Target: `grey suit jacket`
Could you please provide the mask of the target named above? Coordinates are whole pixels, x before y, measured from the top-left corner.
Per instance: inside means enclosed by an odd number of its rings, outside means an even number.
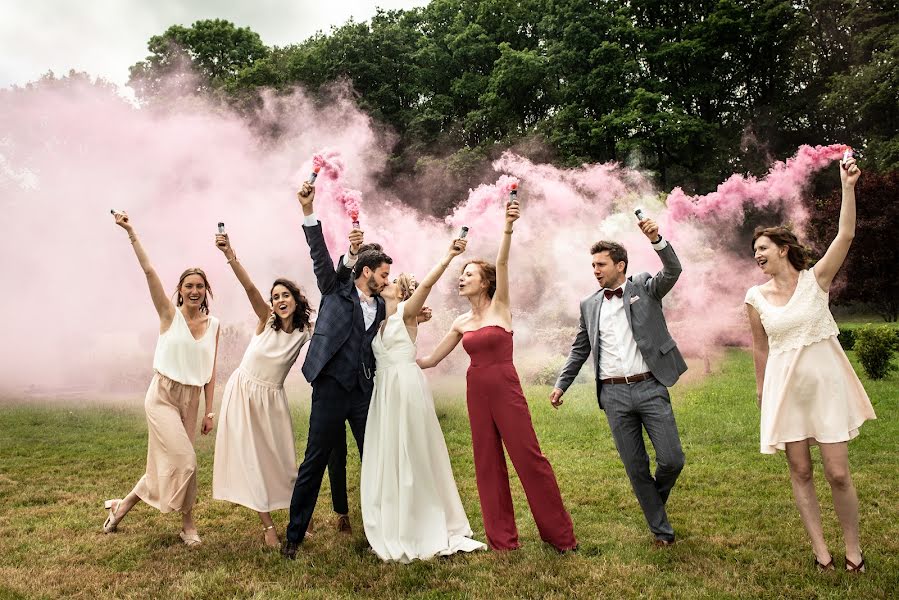
[[[666,387],[673,385],[688,368],[683,358],[668,330],[662,309],[662,298],[672,289],[682,270],[677,256],[669,241],[667,246],[658,252],[663,264],[662,270],[654,276],[645,272],[629,277],[625,285],[622,297],[626,316],[630,324],[637,346],[655,378]],[[600,290],[581,301],[579,327],[568,358],[554,386],[565,391],[570,386],[588,357],[593,354],[595,371],[597,378],[597,393],[602,392],[599,380],[600,368],[599,318],[604,296]]]

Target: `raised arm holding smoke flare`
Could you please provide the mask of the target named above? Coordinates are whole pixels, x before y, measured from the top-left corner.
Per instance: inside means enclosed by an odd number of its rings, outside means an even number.
[[[345,443],[345,425],[348,420],[361,456],[364,442],[365,422],[371,397],[376,366],[372,350],[372,341],[384,316],[384,301],[378,295],[388,282],[392,259],[380,250],[361,251],[363,233],[356,229],[350,234],[351,246],[347,255],[341,257],[336,268],[331,257],[319,222],[313,211],[314,187],[306,181],[297,196],[304,214],[303,230],[308,244],[318,287],[322,295],[318,318],[302,370],[312,387],[312,409],[304,459],[298,471],[290,505],[290,519],[281,553],[286,559],[294,559],[307,533],[326,467],[330,470],[329,457],[338,445]],[[340,520],[349,531],[348,511],[345,507]],[[355,277],[346,277],[347,271],[352,271]]]
[[[296,453],[289,404],[282,384],[311,334],[311,306],[298,286],[288,279],[278,278],[273,283],[270,292],[270,304],[263,297],[238,259],[226,233],[222,229],[215,237],[216,246],[222,251],[244,289],[258,319],[254,334],[238,368],[230,376],[222,396],[220,420],[216,439],[213,475],[213,498],[240,504],[256,511],[262,523],[263,541],[269,547],[278,547],[280,543],[270,511],[289,507],[296,470]]]
[[[518,375],[513,363],[512,321],[509,281],[509,256],[514,223],[520,216],[519,202],[507,201],[504,226],[495,265],[479,260],[466,264],[459,278],[459,294],[469,300],[470,310],[456,319],[450,330],[431,355],[417,361],[422,368],[436,366],[461,340],[472,361],[467,373],[467,399],[474,451],[475,470],[486,534],[491,548],[499,551],[519,548],[519,543],[503,447],[507,450],[525,491],[542,539],[563,553],[578,547],[570,517],[565,508],[552,467],[540,450]]]
[[[193,519],[192,511],[197,497],[196,456],[193,445],[200,394],[204,391],[206,411],[202,424],[202,433],[207,435],[213,426],[212,404],[214,395],[215,369],[219,333],[218,320],[209,314],[209,300],[212,295],[205,273],[199,268],[186,269],[181,275],[175,294],[177,299],[174,303],[166,295],[161,282],[138,238],[127,213],[112,211],[116,224],[126,230],[149,286],[151,297],[160,320],[160,334],[155,351],[153,365],[154,375],[144,401],[148,427],[148,448],[145,474],[125,498],[105,501],[104,507],[110,511],[103,526],[104,533],[114,533],[124,516],[141,500],[164,513],[178,511],[182,513],[181,539],[188,547],[201,544]]]
[[[598,241],[590,250],[594,275],[601,289],[581,301],[579,327],[568,358],[550,395],[550,402],[556,409],[564,403],[562,397],[589,356],[593,355],[599,405],[605,413],[620,456],[657,547],[663,547],[674,543],[675,535],[666,512],[667,499],[684,465],[684,458],[667,387],[673,386],[687,367],[668,329],[662,309],[662,298],[673,288],[681,272],[681,265],[671,245],[660,235],[658,225],[638,210],[638,225],[661,259],[663,268],[655,275],[645,272],[628,277],[626,273],[628,264],[627,250],[614,241]],[[656,451],[656,471],[654,477],[650,472],[643,439],[644,428]]]
[[[229,235],[220,228],[219,232],[215,237],[215,245],[224,255],[245,292],[258,319],[256,330],[257,335],[261,333],[272,312],[272,308],[265,300],[243,266],[230,243]]]
[[[761,227],[754,232],[752,246],[756,264],[770,280],[747,291],[745,301],[752,336],[758,401],[760,408],[760,452],[767,454],[785,451],[790,474],[792,491],[814,553],[814,566],[819,570],[834,570],[834,561],[824,538],[819,504],[815,488],[810,446],[819,445],[826,478],[831,488],[835,511],[844,535],[846,571],[858,572],[866,570],[859,535],[858,497],[850,474],[847,442],[857,436],[863,421],[876,418],[871,402],[837,339],[839,330],[829,308],[829,289],[849,250],[856,228],[855,185],[861,173],[848,149],[839,168],[842,187],[842,199],[838,231],[824,256],[813,266],[809,251],[787,226]]]

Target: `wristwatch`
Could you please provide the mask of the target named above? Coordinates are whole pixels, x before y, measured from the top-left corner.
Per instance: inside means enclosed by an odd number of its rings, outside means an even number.
[[[207,418],[213,419],[215,415],[215,413],[214,412],[210,412],[205,415],[206,419]]]

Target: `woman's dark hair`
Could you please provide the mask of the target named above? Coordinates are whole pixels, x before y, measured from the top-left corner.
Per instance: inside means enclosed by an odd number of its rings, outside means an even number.
[[[203,280],[205,288],[205,292],[204,299],[200,307],[200,311],[208,315],[209,313],[209,305],[208,300],[214,297],[206,275],[202,269],[198,268],[187,268],[181,275],[174,294],[176,298],[176,306],[183,306],[183,298],[180,291],[184,281],[189,275],[199,275]]]
[[[488,284],[487,293],[488,297],[492,299],[496,290],[496,265],[480,259],[468,261],[463,267],[463,272],[468,265],[476,265],[479,269],[481,276]]]
[[[311,322],[312,307],[297,285],[293,282],[285,278],[277,278],[271,286],[270,295],[270,301],[271,303],[274,287],[280,285],[286,288],[292,294],[297,306],[293,315],[293,324],[295,329],[305,329],[309,327]],[[281,319],[276,317],[271,326],[274,330],[281,330]]]
[[[811,263],[811,254],[809,248],[799,242],[797,237],[789,227],[785,226],[777,226],[773,227],[757,227],[754,232],[751,246],[754,253],[755,251],[755,242],[762,236],[767,237],[778,247],[787,247],[787,257],[792,266],[799,271],[807,269]]]

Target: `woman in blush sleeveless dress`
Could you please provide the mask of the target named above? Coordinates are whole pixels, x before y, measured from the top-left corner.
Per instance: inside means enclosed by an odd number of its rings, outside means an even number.
[[[565,508],[552,467],[541,451],[532,423],[530,414],[512,358],[513,352],[508,272],[508,259],[513,225],[519,216],[518,202],[507,203],[505,228],[495,266],[483,261],[470,261],[459,278],[459,293],[470,301],[471,310],[457,318],[451,329],[430,356],[418,360],[419,365],[426,368],[437,365],[461,340],[472,361],[467,374],[467,403],[471,427],[476,476],[485,529],[489,544],[495,550],[512,550],[520,547],[504,451],[504,446],[521,481],[541,538],[561,552],[575,549],[577,545],[570,516]]]
[[[154,376],[146,395],[144,404],[148,428],[148,444],[146,473],[124,499],[107,500],[104,507],[110,511],[103,526],[104,533],[114,533],[127,513],[141,500],[163,513],[182,512],[181,540],[190,547],[202,543],[194,524],[192,511],[197,497],[196,456],[193,446],[200,394],[204,394],[206,411],[201,430],[204,435],[212,430],[215,363],[219,330],[218,320],[209,314],[209,300],[212,296],[205,273],[198,268],[188,269],[181,275],[176,292],[177,301],[173,303],[168,297],[138,238],[126,213],[114,213],[115,223],[127,231],[135,253],[146,277],[153,302],[160,319],[160,333],[153,361]]]
[[[274,510],[289,508],[296,475],[296,454],[291,414],[283,382],[311,334],[311,306],[296,284],[284,278],[276,279],[271,288],[269,301],[265,300],[236,256],[227,234],[217,234],[216,245],[224,254],[245,291],[258,320],[254,334],[239,366],[230,377],[223,393],[215,449],[213,476],[213,498],[239,504],[257,512],[262,523],[264,543],[271,548],[278,547],[279,541],[270,513]]]
[[[408,275],[402,274],[381,292],[386,304],[387,316],[372,344],[377,366],[374,390],[367,419],[361,475],[361,506],[366,536],[373,550],[382,560],[407,563],[417,559],[425,560],[435,556],[486,549],[485,545],[471,538],[473,534],[456,486],[444,438],[435,411],[432,395],[423,373],[416,363],[416,319],[431,289],[454,257],[464,250],[464,240],[454,240],[446,256],[416,288]]]
[[[784,449],[788,461],[794,497],[815,554],[814,565],[821,570],[832,570],[835,564],[824,539],[809,447],[819,445],[826,477],[831,487],[835,509],[843,530],[846,554],[845,565],[848,571],[859,572],[865,569],[859,537],[857,496],[849,470],[847,441],[858,435],[858,429],[865,420],[876,418],[867,394],[837,340],[838,329],[828,307],[830,285],[848,253],[855,229],[855,185],[860,173],[852,158],[841,163],[843,194],[838,234],[823,257],[810,269],[808,251],[787,227],[760,228],[754,233],[753,248],[757,263],[770,280],[748,290],[745,301],[752,331],[757,391],[761,412],[761,452],[772,454]]]

